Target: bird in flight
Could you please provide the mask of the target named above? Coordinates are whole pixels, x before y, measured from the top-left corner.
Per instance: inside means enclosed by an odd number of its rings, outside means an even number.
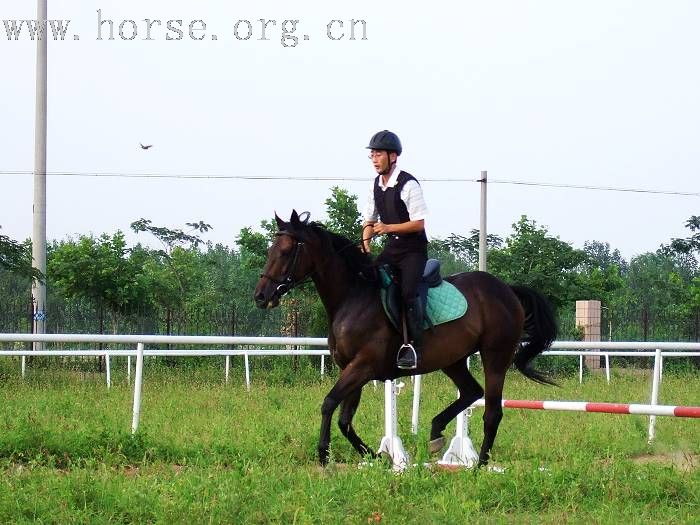
[[[143,150],[147,150],[153,146],[154,145],[144,145],[141,143],[140,142],[140,146]]]

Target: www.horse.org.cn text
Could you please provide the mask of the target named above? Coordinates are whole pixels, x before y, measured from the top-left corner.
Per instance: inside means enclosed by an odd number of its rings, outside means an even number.
[[[122,41],[126,42],[141,41],[229,41],[233,42],[262,41],[278,42],[281,46],[289,48],[297,47],[301,42],[324,39],[332,41],[364,41],[368,39],[367,22],[363,19],[334,19],[305,29],[302,20],[290,19],[279,20],[266,18],[233,20],[228,23],[207,24],[203,19],[191,20],[174,19],[166,20],[145,18],[137,20],[108,18],[99,8],[96,12],[95,40],[100,41]],[[2,20],[7,40],[35,40],[45,36],[50,40],[60,41],[69,40],[78,41],[85,32],[71,31],[71,19],[51,19],[42,24],[35,20]]]

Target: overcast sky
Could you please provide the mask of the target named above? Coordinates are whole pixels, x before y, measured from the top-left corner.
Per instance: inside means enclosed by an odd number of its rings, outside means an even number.
[[[277,213],[287,217],[293,208],[323,219],[324,201],[333,185],[343,185],[365,202],[373,172],[365,147],[374,132],[387,128],[399,134],[405,148],[399,165],[420,179],[430,213],[425,225],[430,238],[465,233],[479,225],[479,184],[472,182],[441,182],[436,179],[477,179],[484,169],[491,180],[622,187],[697,193],[686,196],[582,190],[494,183],[489,185],[489,232],[505,236],[523,213],[578,248],[588,239],[608,242],[628,257],[654,249],[671,238],[689,234],[683,223],[700,210],[700,29],[700,1],[603,1],[329,2],[57,1],[49,0],[49,19],[70,20],[64,41],[49,41],[48,112],[48,171],[84,174],[334,177],[365,180],[339,181],[143,178],[49,175],[47,237],[55,240],[82,233],[129,231],[129,223],[143,216],[168,227],[184,227],[184,223],[203,219],[215,228],[204,238],[232,246],[239,230]],[[35,70],[36,46],[23,26],[19,40],[8,41],[4,24],[0,29],[0,178],[0,232],[20,240],[32,235],[32,175],[7,173],[34,170]],[[36,18],[36,2],[0,0],[0,20]],[[364,20],[355,26],[355,40],[350,39],[350,20]],[[263,36],[261,18],[270,21]],[[99,41],[98,15],[103,19]],[[142,151],[139,142],[154,146]]]

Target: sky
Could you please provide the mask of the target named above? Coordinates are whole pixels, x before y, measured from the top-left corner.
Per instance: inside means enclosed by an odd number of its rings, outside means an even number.
[[[325,2],[279,1],[229,2],[48,0],[49,20],[70,20],[64,40],[48,41],[47,239],[58,239],[123,230],[130,242],[148,240],[129,231],[129,223],[142,217],[171,228],[185,228],[185,223],[202,220],[214,227],[202,238],[232,246],[240,229],[295,210],[311,212],[312,219],[324,219],[325,201],[335,184],[350,190],[364,207],[374,173],[365,148],[374,132],[387,128],[397,133],[405,146],[398,165],[420,179],[429,211],[426,228],[429,238],[468,233],[479,225],[480,172],[488,171],[488,231],[506,237],[523,214],[579,249],[590,239],[609,243],[627,258],[656,249],[674,237],[689,236],[685,220],[700,213],[700,30],[699,1],[545,1]],[[20,240],[32,236],[36,46],[24,26],[17,40],[8,40],[5,23],[0,28],[0,219],[1,233]],[[0,20],[36,19],[36,2],[0,0]],[[520,185],[506,181],[686,192],[691,196]],[[281,177],[285,180],[251,180],[238,177]],[[351,20],[364,21],[355,25],[355,39],[350,36]],[[154,145],[143,151],[138,143]]]

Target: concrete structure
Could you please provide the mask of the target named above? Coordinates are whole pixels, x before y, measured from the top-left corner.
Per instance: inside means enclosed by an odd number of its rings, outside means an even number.
[[[576,326],[582,328],[583,332],[583,341],[590,342],[601,341],[601,302],[597,300],[584,300],[580,301],[576,301]],[[585,361],[586,367],[592,371],[600,371],[601,365],[599,356],[586,356]]]

